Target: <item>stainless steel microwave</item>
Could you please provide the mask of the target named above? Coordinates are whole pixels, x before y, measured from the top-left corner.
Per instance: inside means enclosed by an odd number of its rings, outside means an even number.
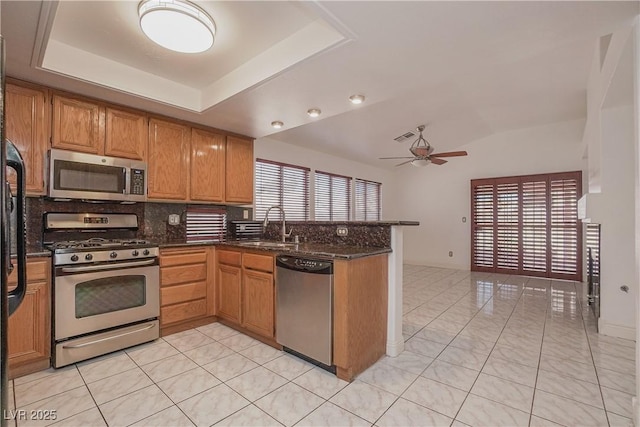
[[[52,198],[136,202],[146,201],[147,188],[146,175],[147,163],[133,160],[51,149],[49,153],[49,179],[48,196]]]

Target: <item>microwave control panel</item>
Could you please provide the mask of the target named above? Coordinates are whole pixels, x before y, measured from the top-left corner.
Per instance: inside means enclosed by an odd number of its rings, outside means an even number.
[[[145,169],[137,169],[131,168],[130,185],[130,193],[134,195],[145,195]]]

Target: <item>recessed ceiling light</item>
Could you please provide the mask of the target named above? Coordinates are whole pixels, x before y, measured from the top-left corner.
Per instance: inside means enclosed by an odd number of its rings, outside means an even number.
[[[144,0],[139,4],[138,11],[141,27],[146,36],[159,45],[171,50],[184,53],[197,53],[206,51],[213,45],[214,37],[216,30],[214,21],[203,9],[185,0]]]
[[[307,111],[307,113],[310,117],[315,118],[320,116],[321,112],[321,110],[316,108],[312,108]]]
[[[365,98],[365,96],[363,95],[353,95],[349,97],[350,102],[353,104],[360,104],[364,102]]]
[[[283,127],[284,125],[285,124],[281,121],[273,121],[272,123],[271,121],[271,126],[276,129],[279,129]]]

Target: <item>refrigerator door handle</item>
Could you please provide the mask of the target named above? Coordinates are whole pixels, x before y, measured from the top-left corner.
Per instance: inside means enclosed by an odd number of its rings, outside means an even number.
[[[16,171],[17,179],[16,225],[17,273],[17,287],[8,294],[8,314],[11,315],[18,307],[22,302],[26,293],[26,212],[25,207],[26,201],[25,197],[26,187],[26,183],[24,162],[19,152],[13,143],[6,139],[6,149],[7,165]]]

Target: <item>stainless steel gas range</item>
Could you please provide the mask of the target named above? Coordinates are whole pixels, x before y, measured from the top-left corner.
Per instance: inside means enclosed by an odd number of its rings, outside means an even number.
[[[137,218],[135,214],[61,213],[47,213],[45,217],[45,230],[48,237],[53,240],[46,245],[53,253],[53,364],[55,368],[159,338],[159,250],[157,246],[147,241],[127,237],[127,233],[134,234],[138,227]],[[66,240],[70,236],[76,236],[80,234],[87,239]],[[110,238],[111,234],[125,237],[116,239]]]

